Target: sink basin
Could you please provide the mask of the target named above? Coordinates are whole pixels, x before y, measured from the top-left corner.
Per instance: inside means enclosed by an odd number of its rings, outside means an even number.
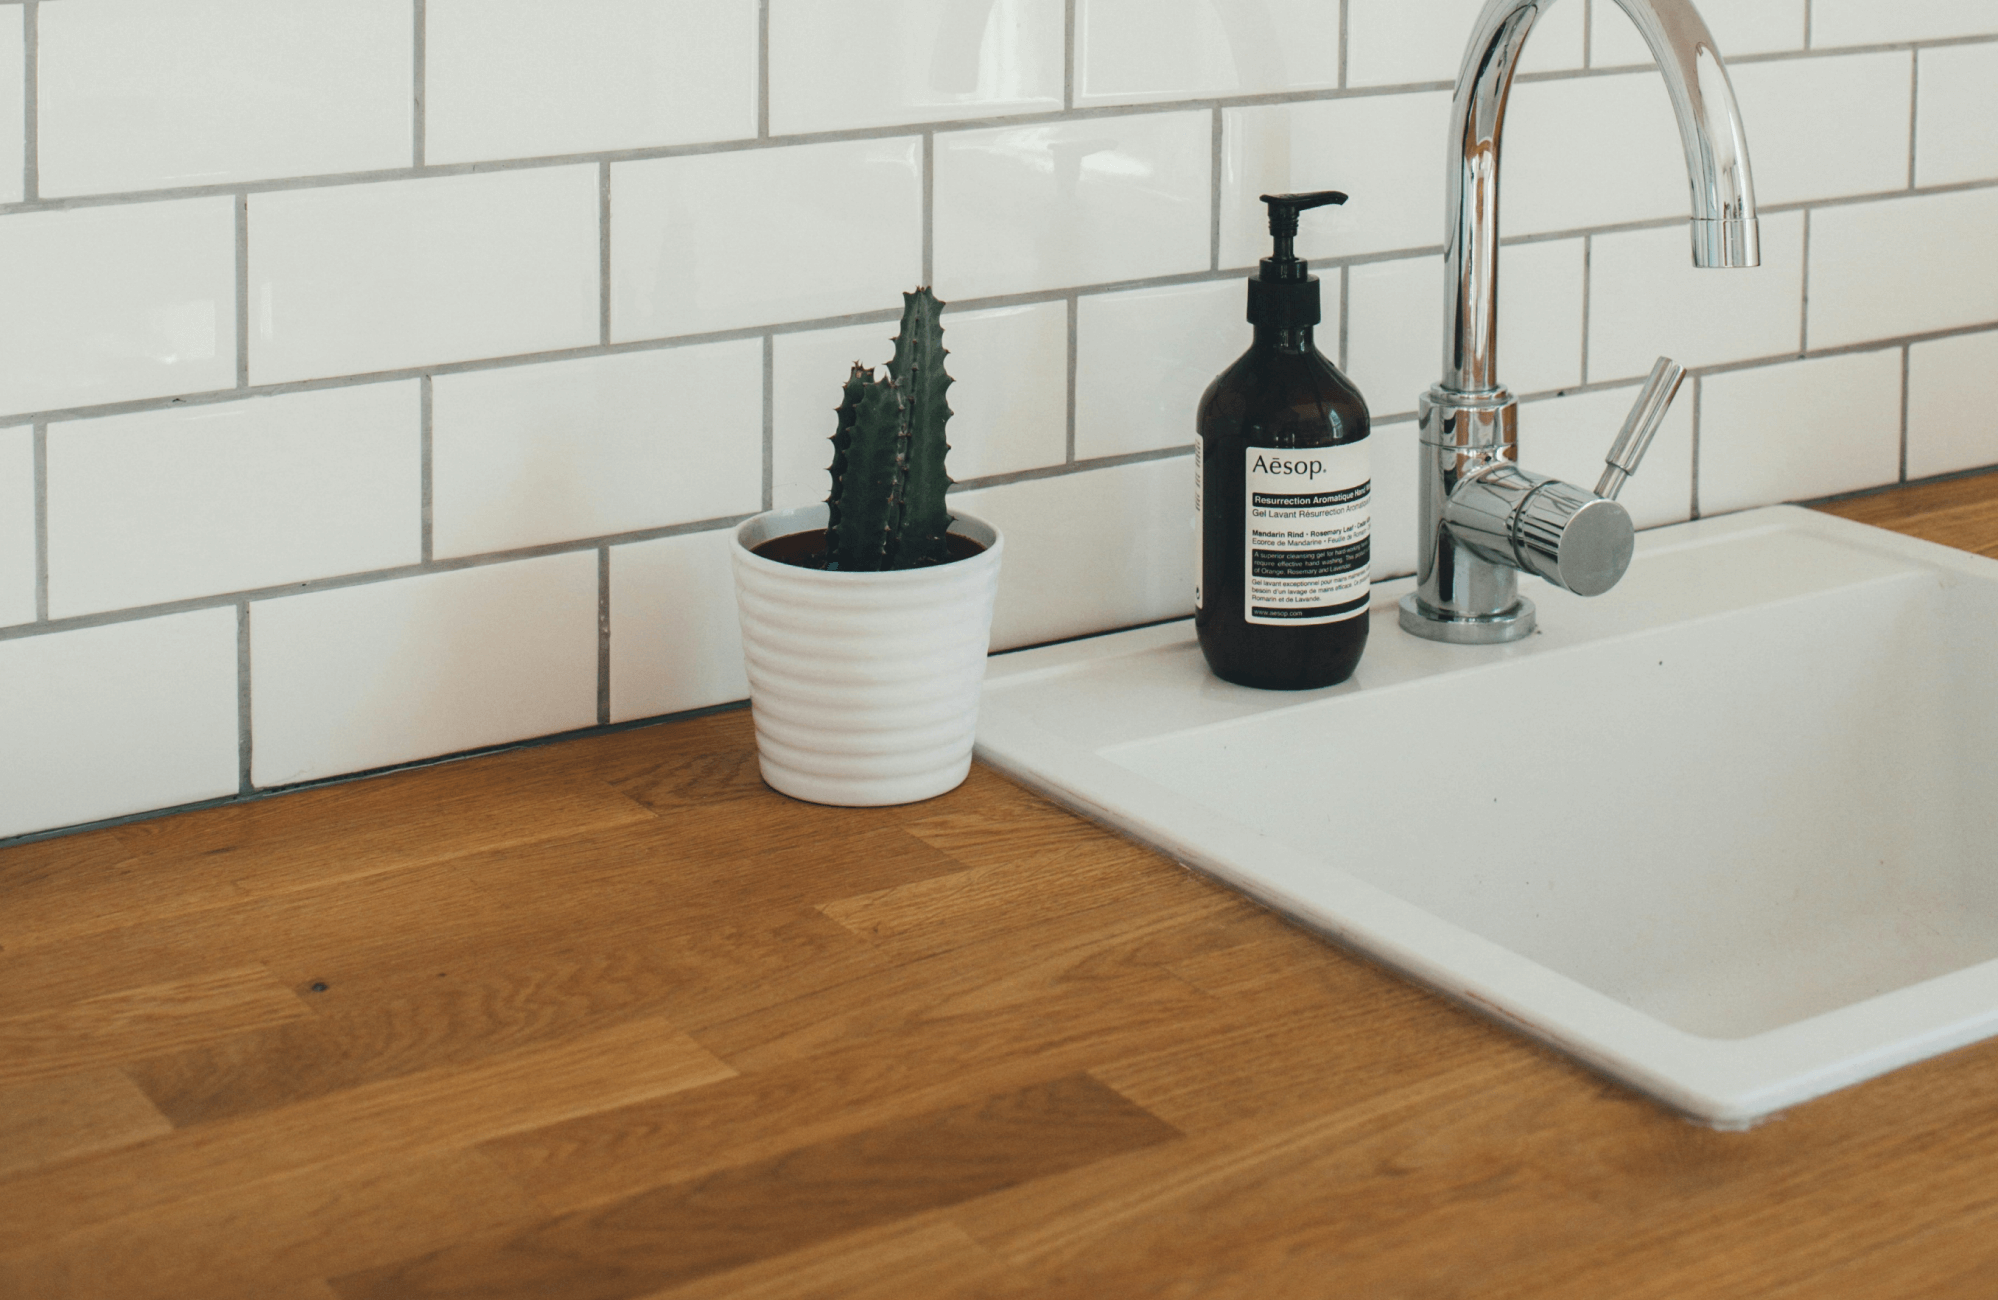
[[[983,700],[977,751],[987,762],[1310,926],[1714,1126],[1739,1128],[1815,1096],[1998,1032],[1998,562],[1802,509],[1779,507],[1648,532],[1621,587],[1595,601],[1535,583],[1541,632],[1511,647],[1456,647],[1415,639],[1396,628],[1396,602],[1412,581],[1377,586],[1368,651],[1353,681],[1320,691],[1280,695],[1231,686],[1207,674],[1189,620],[994,658]]]

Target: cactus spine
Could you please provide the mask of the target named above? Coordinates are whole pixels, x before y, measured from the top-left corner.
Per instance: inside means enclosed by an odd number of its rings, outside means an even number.
[[[904,312],[888,374],[877,379],[870,368],[856,364],[845,385],[834,437],[829,500],[827,568],[849,571],[904,569],[947,562],[946,532],[952,519],[944,507],[947,487],[945,425],[951,415],[945,393],[952,381],[945,369],[940,314],[943,305],[926,286],[904,296]]]

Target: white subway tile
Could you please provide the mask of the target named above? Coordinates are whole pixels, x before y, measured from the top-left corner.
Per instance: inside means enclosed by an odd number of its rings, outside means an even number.
[[[1664,82],[1653,72],[1522,83],[1511,95],[1504,141],[1501,228],[1509,236],[1691,215],[1685,156]]]
[[[1692,267],[1688,230],[1682,225],[1594,237],[1591,269],[1588,380],[1592,382],[1643,377],[1662,353],[1691,368],[1798,352],[1802,341],[1802,214],[1793,212],[1761,217],[1762,265],[1751,269],[1704,269]],[[1821,345],[1814,325],[1810,344]]]
[[[1067,304],[1055,302],[962,312],[948,307],[943,318],[949,371],[954,381],[947,398],[954,414],[947,427],[949,473],[957,482],[1062,463],[1067,452]],[[773,502],[776,509],[822,501],[828,494],[832,433],[843,384],[854,362],[881,370],[892,359],[895,322],[778,335],[773,342]]]
[[[1813,349],[1998,321],[1998,275],[1989,274],[1993,230],[1998,228],[1998,191],[1985,189],[1825,208],[1811,215],[1809,342]]]
[[[33,429],[27,425],[0,430],[0,627],[30,622],[36,617],[37,560]]]
[[[1419,397],[1441,377],[1444,265],[1440,257],[1429,256],[1349,267],[1348,357],[1352,374],[1378,417],[1415,412]],[[1577,385],[1580,380],[1584,253],[1580,239],[1515,245],[1502,249],[1498,379],[1518,395]]]
[[[1059,301],[967,312],[945,311],[948,369],[955,381],[947,395],[954,414],[948,426],[949,472],[959,481],[1059,464],[1065,459],[1068,415],[1068,324],[1066,303]]]
[[[21,201],[24,193],[25,111],[24,7],[10,6],[0,13],[0,203]]]
[[[250,612],[254,783],[266,787],[371,769],[595,724],[598,629],[598,556],[589,550],[256,602]]]
[[[1747,131],[1757,200],[1766,205],[1905,189],[1908,180],[1912,71],[1912,54],[1896,51],[1742,65],[1731,72]]]
[[[1701,513],[1709,515],[1786,501],[1802,500],[1894,482],[1899,475],[1901,352],[1892,349],[1769,366],[1706,377],[1702,382],[1699,442],[1699,492]]]
[[[1362,86],[1455,81],[1484,0],[1350,0],[1348,22],[1347,85]],[[1521,61],[1521,73],[1574,69],[1583,66],[1585,0],[1563,0],[1537,18]]]
[[[1167,99],[1329,89],[1339,85],[1339,5],[1337,0],[1076,0],[1076,103],[1081,106],[1143,102]]]
[[[721,529],[614,547],[610,553],[610,721],[621,722],[747,699],[748,689],[734,597],[730,555],[734,529]]]
[[[1064,17],[1062,0],[821,0],[770,0],[769,29],[772,131],[782,134],[1057,110],[1062,107],[1064,68]]]
[[[1745,55],[1800,50],[1804,48],[1806,0],[1700,0],[1698,7],[1724,59]],[[1634,25],[1612,0],[1593,0],[1592,41],[1592,65],[1599,68],[1653,63],[1652,55]]]
[[[1444,166],[1450,97],[1445,91],[1230,109],[1224,113],[1220,262],[1223,267],[1252,267],[1271,252],[1266,210],[1257,195],[1336,188],[1351,195],[1345,206],[1320,208],[1302,214],[1296,248],[1303,258],[1325,258],[1440,245],[1444,236]]]
[[[55,423],[48,430],[49,614],[58,618],[411,564],[420,561],[420,399],[415,380]]]
[[[757,113],[757,0],[575,0],[552,6],[537,0],[430,0],[426,7],[425,158],[431,164],[481,159],[536,157],[754,137]],[[401,0],[402,23],[407,27],[407,0]]]
[[[1076,415],[1076,457],[1081,460],[1191,445],[1199,402],[1207,387],[1250,346],[1254,333],[1246,321],[1244,282],[1229,280],[1084,297],[1079,301]],[[1336,270],[1321,283],[1327,320],[1318,330],[1321,345],[1337,351],[1339,282]]]
[[[1812,45],[1817,48],[1998,34],[1998,10],[1986,0],[1812,0]]]
[[[1192,614],[1194,502],[1191,455],[1178,456],[952,494],[950,506],[990,522],[1004,532],[1006,543],[992,637],[994,651]]]
[[[299,0],[276,6],[264,0],[218,0],[164,5],[148,0],[66,0],[39,15],[39,177],[43,195],[65,195],[405,167],[411,163],[412,25],[408,0]]]
[[[940,134],[935,145],[934,239],[937,290],[946,299],[1013,293],[1205,270],[1210,260],[1211,116],[1204,112],[1150,114]]]
[[[446,558],[661,527],[760,510],[762,466],[762,344],[753,339],[440,376],[432,382],[433,554]]]
[[[1410,419],[1375,427],[1370,435],[1372,480],[1370,573],[1373,582],[1414,574],[1418,561],[1418,506],[1419,484],[1418,426]]]
[[[596,167],[574,166],[256,194],[249,198],[250,379],[255,384],[378,371],[595,344],[599,339],[599,199]]]
[[[1919,52],[1919,104],[1917,112],[1916,182],[1925,186],[1998,178],[1998,113],[1994,113],[1992,86],[1998,83],[1998,42],[1984,44],[1931,48]]]
[[[1355,265],[1348,269],[1347,372],[1364,395],[1376,419],[1414,413],[1421,395],[1440,378],[1444,265],[1438,255]]]
[[[7,308],[0,316],[0,412],[48,410],[232,387],[235,381],[234,204],[227,196],[170,202],[21,213],[0,217],[0,284],[6,284]]]
[[[225,607],[0,642],[0,797],[0,838],[236,794],[238,786],[237,612]]]
[[[1989,415],[1998,405],[1998,333],[1986,332],[1921,343],[1910,348],[1908,383],[1907,475],[1913,479],[1998,464],[1998,424]]]
[[[1639,385],[1523,402],[1519,411],[1519,461],[1524,468],[1593,490],[1605,468],[1605,460],[1639,392]],[[1691,518],[1693,385],[1685,384],[1635,476],[1629,479],[1619,498],[1640,529],[1679,522]]]
[[[619,164],[612,169],[612,337],[621,341],[722,330],[900,307],[900,294],[921,279],[921,141],[904,137],[697,155]]]

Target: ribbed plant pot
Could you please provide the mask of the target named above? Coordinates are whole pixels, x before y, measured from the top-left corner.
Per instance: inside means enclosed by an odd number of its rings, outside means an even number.
[[[984,545],[976,556],[928,568],[870,573],[809,570],[755,555],[754,547],[778,537],[825,527],[828,509],[822,504],[760,514],[738,527],[733,554],[735,584],[762,776],[772,788],[801,800],[843,806],[879,806],[916,802],[955,789],[968,775],[1003,545],[999,531],[976,518],[957,514],[950,531]]]

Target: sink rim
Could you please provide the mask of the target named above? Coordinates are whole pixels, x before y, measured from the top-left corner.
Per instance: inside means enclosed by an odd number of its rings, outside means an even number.
[[[1803,1101],[1998,1033],[1998,960],[1983,962],[1739,1039],[1708,1038],[1679,1029],[1190,799],[1103,756],[1137,740],[1118,740],[1093,748],[1048,730],[1008,705],[1033,684],[1115,658],[1186,644],[1191,620],[1181,621],[994,657],[981,711],[977,752],[986,762],[1047,796],[1151,846],[1321,934],[1631,1086],[1698,1121],[1722,1128],[1744,1128]],[[1775,529],[1799,530],[1927,568],[1958,572],[1987,582],[1998,580],[1998,561],[1787,505],[1672,526],[1640,534],[1636,563],[1678,549]],[[1461,660],[1379,688],[1389,692],[1462,672],[1501,671],[1512,655],[1557,653],[1615,635],[1554,637],[1498,655],[1487,649],[1439,648]],[[1248,693],[1267,703],[1243,716],[1312,705],[1341,689],[1287,696]],[[1391,611],[1412,578],[1376,585],[1372,609]],[[1205,727],[1185,727],[1161,733],[1182,735]],[[1256,863],[1253,874],[1233,862]]]

